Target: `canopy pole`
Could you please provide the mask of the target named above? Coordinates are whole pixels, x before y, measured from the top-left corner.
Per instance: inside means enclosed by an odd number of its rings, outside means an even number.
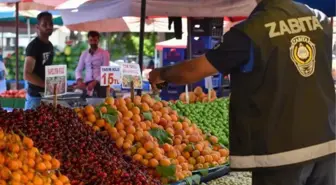
[[[19,47],[18,49],[19,45],[19,2],[17,2],[15,3],[15,7],[16,11],[15,9],[16,21],[16,38],[15,47],[16,63],[16,88],[18,91],[19,87]]]
[[[141,11],[140,28],[139,45],[139,52],[138,59],[140,68],[141,76],[142,74],[143,63],[144,47],[144,37],[146,13],[146,0],[141,0]],[[137,91],[138,96],[139,95],[141,95],[142,91],[141,89]]]
[[[31,39],[31,28],[30,19],[28,16],[27,21],[27,30],[28,40],[30,43]]]

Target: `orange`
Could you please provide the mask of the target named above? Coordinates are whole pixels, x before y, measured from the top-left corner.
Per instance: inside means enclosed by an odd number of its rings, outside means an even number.
[[[98,126],[100,128],[104,127],[106,124],[104,119],[98,119],[95,124],[97,125],[95,126]]]
[[[189,164],[195,165],[196,163],[196,159],[192,157],[191,156],[188,160]]]
[[[171,164],[170,160],[166,158],[164,158],[160,160],[160,165],[163,166],[170,166]]]
[[[170,115],[172,121],[178,121],[178,116],[174,114]]]
[[[118,148],[121,148],[123,146],[124,142],[124,138],[119,138],[116,140],[116,144]]]
[[[129,134],[133,134],[137,131],[136,130],[134,126],[129,126],[126,128],[126,132]]]
[[[158,160],[154,158],[153,158],[149,160],[149,166],[153,167],[154,168],[158,166],[159,164]]]
[[[43,185],[43,181],[42,178],[41,178],[38,176],[34,176],[33,180],[33,184],[36,185]]]
[[[47,170],[48,170],[52,169],[52,165],[50,161],[46,161],[43,163],[45,163]]]
[[[229,155],[229,151],[226,149],[221,149],[219,150],[221,157],[228,157]]]
[[[151,151],[154,147],[154,143],[150,141],[147,141],[144,145],[145,150],[147,151]]]
[[[125,130],[120,130],[119,133],[120,137],[124,137],[122,138],[126,137],[127,134]]]
[[[89,122],[94,123],[95,123],[96,119],[96,118],[95,114],[91,113],[92,114],[88,114],[87,119]]]
[[[36,169],[41,172],[45,172],[43,171],[47,170],[47,166],[43,163],[41,162],[36,165]]]
[[[127,134],[125,140],[130,141],[132,143],[133,142],[135,138],[133,134]]]
[[[132,144],[132,143],[126,140],[123,144],[123,149],[126,150],[131,148]]]
[[[0,175],[1,179],[7,180],[8,179],[9,179],[11,173],[10,169],[9,169],[5,167],[3,167],[0,172]]]
[[[184,157],[182,156],[178,156],[177,159],[179,162],[179,164],[184,163],[186,161]]]
[[[118,105],[118,110],[124,115],[128,110],[127,106],[125,105],[120,105],[119,107]]]
[[[191,158],[190,157],[190,153],[186,151],[182,153],[183,157],[185,157],[187,159]]]
[[[113,105],[115,101],[113,97],[108,97],[105,99],[105,103],[110,104],[108,105]]]
[[[140,141],[143,136],[143,132],[139,131],[138,130],[135,134],[135,139],[136,141]]]
[[[52,167],[53,169],[57,169],[60,168],[60,162],[56,159],[55,158],[51,160]]]
[[[33,140],[27,137],[24,137],[23,139],[23,143],[25,146],[26,147],[29,149],[33,147],[34,143]]]
[[[136,114],[132,116],[132,120],[135,122],[141,122],[141,118],[139,114]]]
[[[112,131],[111,136],[113,140],[117,140],[120,136],[118,132],[113,132]]]
[[[140,108],[135,106],[135,108],[134,106],[131,110],[134,115],[139,115],[140,113]]]
[[[210,138],[209,139],[212,144],[214,144],[218,143],[218,138],[214,136],[210,136]]]
[[[68,177],[64,176],[65,175],[60,175],[58,179],[62,182],[64,183],[68,183],[69,181]]]
[[[206,162],[204,161],[206,161],[204,156],[198,156],[197,158],[197,162],[198,164],[202,164]]]
[[[168,152],[167,156],[170,158],[175,159],[177,156],[177,154],[175,150],[172,150]]]
[[[8,164],[9,169],[13,171],[18,170],[20,167],[19,162],[15,160],[10,160]]]
[[[172,146],[169,144],[166,143],[162,145],[162,149],[163,148],[165,152],[168,152],[172,150]]]
[[[143,112],[147,112],[150,111],[150,108],[148,104],[144,102],[144,103],[141,104],[141,109]]]
[[[106,112],[107,114],[108,109],[104,106],[103,105],[100,109],[101,113],[105,114]]]
[[[139,154],[135,154],[133,157],[133,160],[138,161],[142,161],[143,157],[143,156]]]
[[[213,161],[213,157],[211,155],[207,155],[205,156],[205,160],[207,163],[211,163]]]
[[[18,153],[20,150],[20,146],[17,144],[11,144],[9,147],[10,151],[14,153]]]
[[[202,152],[204,148],[204,145],[200,143],[199,143],[195,145],[195,147],[198,151]]]
[[[203,164],[196,164],[195,168],[196,166],[196,169],[203,169]]]
[[[54,182],[54,185],[63,185],[63,183],[59,180],[54,180],[53,184]]]
[[[144,156],[147,152],[144,148],[139,148],[137,151],[137,153]]]
[[[133,113],[130,111],[126,111],[124,112],[123,113],[123,119],[131,119],[133,117]]]
[[[118,129],[116,130],[123,130],[124,128],[124,124],[120,122],[119,122],[114,126]]]
[[[168,121],[172,121],[172,118],[166,113],[164,113],[162,117],[163,118],[167,120]]]
[[[35,161],[34,160],[30,158],[31,159],[28,159],[27,163],[30,168],[33,168],[35,165]]]
[[[192,153],[192,155],[194,158],[198,158],[196,157],[200,156],[200,151],[199,150],[194,150]]]
[[[182,166],[182,170],[189,170],[189,168],[188,163],[182,163],[181,166]]]
[[[95,109],[92,105],[87,105],[86,107],[85,105],[84,111],[86,115],[88,115],[94,113]]]
[[[14,181],[20,182],[21,180],[21,175],[17,172],[13,172],[11,176],[11,180]]]

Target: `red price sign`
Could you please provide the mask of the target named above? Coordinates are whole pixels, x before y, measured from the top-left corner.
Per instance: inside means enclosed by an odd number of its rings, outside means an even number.
[[[108,66],[102,66],[101,69],[101,76],[100,85],[103,86],[115,85],[120,84],[120,67]]]

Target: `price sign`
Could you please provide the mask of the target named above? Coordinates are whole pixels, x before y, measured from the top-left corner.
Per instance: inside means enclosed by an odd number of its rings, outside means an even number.
[[[101,66],[101,76],[100,85],[103,86],[115,85],[119,85],[121,84],[121,80],[120,67],[118,66]]]
[[[45,75],[46,73],[45,80],[45,89],[44,96],[47,97],[55,95],[62,95],[66,93],[67,91],[67,66],[65,65],[52,65],[48,66],[45,66]]]

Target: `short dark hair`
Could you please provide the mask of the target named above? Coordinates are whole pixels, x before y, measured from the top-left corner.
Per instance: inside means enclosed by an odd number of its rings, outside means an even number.
[[[96,37],[100,38],[100,36],[99,32],[95,31],[89,31],[88,33],[88,37]]]
[[[39,13],[37,17],[38,23],[40,23],[41,19],[44,17],[48,17],[52,18],[52,14],[46,11],[44,12]]]

